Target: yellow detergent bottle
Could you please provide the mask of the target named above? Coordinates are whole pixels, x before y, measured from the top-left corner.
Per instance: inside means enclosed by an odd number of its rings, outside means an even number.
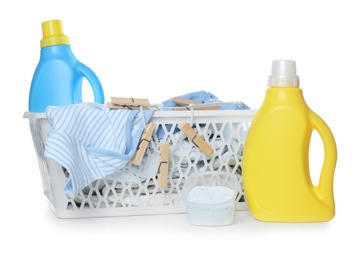
[[[263,102],[252,122],[245,142],[242,163],[242,177],[246,200],[253,216],[260,221],[277,222],[323,222],[331,220],[335,214],[335,207],[333,191],[333,182],[337,156],[337,151],[334,136],[325,121],[312,111],[305,102],[296,71],[296,62],[291,60],[275,60],[272,64],[272,73],[269,78],[269,85]],[[324,159],[318,184],[313,186],[309,166],[309,148],[313,130],[317,131],[322,140],[324,148]]]

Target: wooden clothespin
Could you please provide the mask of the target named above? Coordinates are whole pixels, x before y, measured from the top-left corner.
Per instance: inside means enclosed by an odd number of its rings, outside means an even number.
[[[195,145],[208,156],[209,156],[213,153],[214,149],[201,137],[199,136],[187,122],[183,122],[178,125],[178,127],[181,131],[182,130]]]
[[[188,98],[174,97],[172,100],[176,105],[181,106],[185,106],[193,104],[203,104],[203,102],[202,101],[187,99]]]
[[[153,132],[155,128],[155,124],[153,122],[149,122],[151,123],[148,123],[142,135],[136,152],[133,157],[131,161],[133,164],[138,166],[140,165],[143,158],[146,150],[151,140],[151,137]]]
[[[162,142],[160,148],[160,161],[158,171],[157,173],[159,173],[158,178],[158,186],[161,188],[167,188],[168,186],[168,181],[169,153],[169,144],[164,142]]]
[[[111,102],[108,102],[108,107],[111,108],[118,108],[139,109],[140,107],[147,108],[151,107],[151,105],[148,99],[138,98],[133,98],[115,97],[111,97]]]
[[[208,105],[194,106],[191,108],[187,106],[179,107],[174,107],[173,110],[175,111],[179,111],[192,110],[190,109],[197,110],[216,110],[220,108],[221,106],[222,105],[215,104],[212,104]]]
[[[204,102],[196,100],[193,100],[185,98],[178,97],[174,97],[172,100],[177,106],[173,108],[174,111],[178,111],[189,110],[193,109],[194,110],[216,110],[220,108],[221,106],[218,104],[210,104],[208,105],[204,104]],[[190,105],[195,105],[192,107],[190,107]],[[197,106],[200,105],[202,106]]]

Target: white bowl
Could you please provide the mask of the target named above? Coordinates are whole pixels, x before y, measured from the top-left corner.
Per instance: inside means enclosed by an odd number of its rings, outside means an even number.
[[[234,219],[235,199],[237,195],[239,184],[237,178],[234,174],[225,172],[205,172],[196,174],[187,178],[182,190],[182,196],[185,206],[189,222],[194,225],[209,226],[219,226],[232,224]]]

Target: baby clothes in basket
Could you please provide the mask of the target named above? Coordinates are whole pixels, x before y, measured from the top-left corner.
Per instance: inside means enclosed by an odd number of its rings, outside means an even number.
[[[210,105],[218,105],[220,106],[219,110],[245,110],[250,109],[246,104],[240,101],[236,101],[226,102],[219,100],[217,96],[209,92],[203,90],[180,95],[176,97],[179,97],[184,98],[201,102],[203,103],[194,105],[194,107],[200,107]],[[160,109],[161,110],[166,111],[170,111],[174,109],[177,105],[177,104],[173,102],[173,99],[169,99],[165,101],[164,101],[158,105]]]
[[[65,192],[68,196],[73,197],[77,194],[85,187],[94,181],[105,177],[119,171],[131,160],[135,153],[140,139],[145,127],[145,123],[149,123],[155,109],[150,109],[142,111],[138,110],[109,109],[107,105],[94,103],[82,103],[77,105],[61,106],[57,107],[53,106],[48,107],[46,111],[46,115],[53,129],[49,134],[45,148],[44,156],[55,161],[67,169],[69,174],[69,178],[65,186]]]
[[[46,114],[49,121],[53,127],[53,131],[49,134],[44,153],[45,157],[52,159],[68,170],[69,178],[65,185],[65,193],[70,197],[74,197],[87,186],[96,180],[106,178],[110,180],[119,173],[122,169],[133,157],[146,124],[149,122],[155,109],[137,110],[109,109],[107,105],[92,103],[83,103],[75,105],[59,107],[48,107]],[[200,91],[181,96],[181,97],[190,98],[204,102],[219,103],[222,105],[221,110],[236,109],[249,109],[246,105],[241,102],[221,102],[212,94],[204,91]],[[162,103],[161,110],[166,110],[175,105],[170,102],[166,101]],[[162,128],[158,128],[157,137],[158,141],[166,141],[163,135]],[[176,159],[179,151],[179,148],[170,146]],[[215,159],[212,166],[216,169],[219,159]],[[124,182],[130,182],[131,180],[124,175]],[[221,156],[226,156],[228,151],[223,151]],[[173,134],[177,136],[181,133],[176,130]],[[204,166],[200,163],[196,165],[200,169]],[[216,151],[222,147],[216,147],[217,142],[214,143]],[[190,160],[192,160],[192,150],[189,155]],[[188,143],[183,141],[182,146]],[[148,176],[139,176],[145,178]]]
[[[211,105],[219,105],[219,110],[248,110],[251,108],[244,103],[240,101],[234,101],[226,102],[222,101],[215,95],[211,93],[204,90],[199,90],[201,91],[192,92],[184,94],[177,96],[178,97],[196,101],[201,102],[200,104],[193,105],[193,109],[194,108]],[[157,105],[161,111],[171,111],[178,105],[172,101],[173,99],[168,99]],[[164,132],[162,128],[159,128],[157,132],[157,136],[160,141],[164,138]],[[173,133],[180,131],[178,128],[175,128]],[[166,126],[169,130],[170,126]]]

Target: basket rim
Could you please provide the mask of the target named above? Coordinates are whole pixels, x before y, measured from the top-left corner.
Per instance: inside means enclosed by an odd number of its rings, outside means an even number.
[[[152,117],[160,118],[167,117],[189,117],[193,112],[193,116],[206,116],[204,117],[210,116],[208,117],[217,116],[225,116],[223,115],[230,116],[254,116],[258,110],[254,109],[248,109],[246,110],[211,110],[189,111],[155,111]],[[46,117],[46,113],[42,112],[43,113],[30,112],[26,111],[23,115],[23,118],[34,119],[45,119]]]

